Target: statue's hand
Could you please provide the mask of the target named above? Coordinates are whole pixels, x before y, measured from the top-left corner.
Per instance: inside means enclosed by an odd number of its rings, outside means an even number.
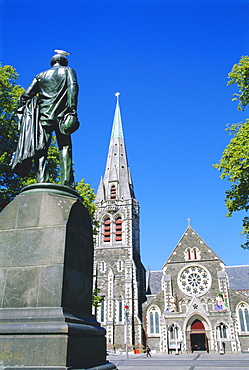
[[[77,114],[75,109],[71,109],[69,113],[72,115],[76,116],[77,118]]]

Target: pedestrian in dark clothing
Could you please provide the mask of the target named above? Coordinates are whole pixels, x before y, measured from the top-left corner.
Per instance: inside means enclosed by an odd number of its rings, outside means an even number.
[[[151,353],[150,355],[151,350],[149,346],[147,344],[146,351],[146,357],[151,357]]]

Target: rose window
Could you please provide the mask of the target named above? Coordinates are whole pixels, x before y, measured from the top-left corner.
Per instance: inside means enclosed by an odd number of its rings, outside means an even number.
[[[200,296],[206,293],[209,289],[211,285],[211,276],[207,270],[204,267],[195,265],[196,266],[189,266],[181,271],[178,277],[178,284],[181,290],[186,294],[192,296]]]

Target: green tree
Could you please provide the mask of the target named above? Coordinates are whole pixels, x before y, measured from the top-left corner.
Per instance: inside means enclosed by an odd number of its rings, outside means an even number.
[[[249,211],[249,119],[246,119],[246,123],[237,123],[228,125],[226,129],[232,137],[229,143],[223,152],[222,156],[218,164],[213,165],[220,171],[220,174],[221,179],[227,179],[230,183],[230,188],[225,193],[225,203],[228,211],[227,216],[230,217],[236,211]],[[237,84],[238,88],[238,93],[235,92],[233,100],[238,102],[237,110],[244,110],[249,103],[249,56],[242,56],[238,64],[234,65],[231,71],[228,75],[229,78],[228,85]],[[244,217],[242,221],[243,227],[241,234],[246,237],[246,242],[241,246],[245,249],[249,249],[249,217]]]
[[[231,100],[235,101],[239,101],[238,102],[237,110],[244,110],[247,105],[248,105],[249,101],[249,88],[248,84],[249,78],[249,56],[242,56],[239,62],[240,63],[235,64],[232,69],[228,76],[231,79],[228,81],[228,85],[231,85],[236,83],[238,87],[238,93],[233,94],[234,98]]]
[[[86,184],[84,179],[81,180],[81,181],[77,183],[75,188],[79,193],[83,199],[83,205],[88,209],[90,217],[92,222],[93,228],[93,234],[97,236],[99,226],[99,222],[95,220],[95,213],[97,209],[96,205],[95,205],[94,201],[96,197],[94,190],[87,182]]]
[[[101,290],[97,288],[95,289],[94,289],[92,297],[92,305],[95,307],[99,307],[101,306],[101,302],[104,300],[105,296],[103,295],[99,295],[99,294]]]
[[[104,295],[100,295],[101,290],[99,288],[95,288],[93,291],[92,298],[92,305],[94,308],[95,314],[95,318],[97,314],[97,308],[100,307],[102,302],[105,298],[105,296]]]
[[[1,142],[0,149],[0,189],[1,193],[0,206],[1,207],[8,203],[12,198],[12,193],[16,194],[20,191],[21,187],[20,181],[15,174],[13,174],[9,165],[14,150],[13,149],[17,140],[17,120],[14,116],[14,113],[17,108],[18,98],[24,91],[22,87],[16,84],[18,77],[18,75],[14,67],[8,65],[4,66],[0,65],[0,138]]]

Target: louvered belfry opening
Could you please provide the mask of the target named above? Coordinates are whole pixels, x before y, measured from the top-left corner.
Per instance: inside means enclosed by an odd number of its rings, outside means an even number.
[[[107,218],[104,222],[104,242],[110,242],[110,233],[111,225],[110,218]]]
[[[115,222],[116,231],[115,229],[116,237],[116,241],[122,241],[122,221],[121,217],[118,217]]]
[[[113,185],[111,187],[110,193],[111,199],[116,199],[117,194],[116,193],[116,187],[117,186]]]

